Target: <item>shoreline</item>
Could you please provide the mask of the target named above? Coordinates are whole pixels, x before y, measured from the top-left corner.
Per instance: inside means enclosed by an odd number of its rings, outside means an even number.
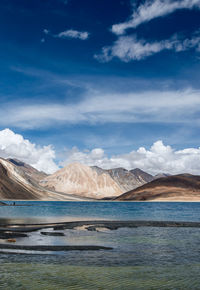
[[[46,228],[53,228],[53,230],[72,229],[83,226],[105,227],[112,230],[125,227],[131,228],[138,227],[193,227],[200,228],[200,222],[175,221],[170,221],[138,220],[129,220],[125,221],[121,220],[88,220],[84,221],[73,221],[53,223],[49,223],[19,224],[15,223],[11,224],[0,224],[0,232],[6,231],[19,232],[29,232],[38,230]]]
[[[158,200],[160,199],[154,200],[145,200],[147,201],[135,200],[79,200],[81,201],[75,200],[10,200],[6,199],[4,200],[0,200],[0,207],[3,206],[32,206],[30,205],[24,205],[26,204],[18,205],[8,204],[5,202],[31,202],[35,203],[40,202],[68,202],[83,203],[87,202],[108,203],[112,202],[113,203],[200,203],[200,200]]]

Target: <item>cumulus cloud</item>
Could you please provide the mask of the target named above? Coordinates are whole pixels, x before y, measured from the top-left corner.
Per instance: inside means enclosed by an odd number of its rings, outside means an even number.
[[[55,152],[51,145],[41,147],[36,145],[32,143],[28,140],[23,138],[23,136],[15,133],[9,129],[5,129],[0,131],[0,157],[5,158],[15,158],[21,160],[39,170],[47,173],[51,173],[55,172],[58,168],[54,161],[55,157]]]
[[[112,32],[118,35],[120,35],[124,34],[127,29],[131,28],[135,28],[141,24],[149,21],[155,18],[164,16],[171,13],[175,12],[176,10],[185,9],[192,9],[196,8],[199,9],[200,7],[200,0],[167,0],[156,0],[152,1],[148,0],[141,4],[135,11],[135,5],[132,6],[134,10],[129,20],[126,21],[122,23],[116,24],[112,26]]]
[[[122,36],[117,39],[112,46],[103,47],[101,54],[93,56],[98,60],[103,62],[107,62],[111,60],[115,57],[119,58],[121,61],[128,62],[134,60],[139,60],[144,59],[150,56],[160,52],[164,50],[172,50],[176,52],[186,51],[193,48],[200,52],[200,38],[199,33],[196,33],[190,38],[182,40],[176,35],[169,39],[160,41],[148,42],[143,39],[137,39],[136,36]]]
[[[108,94],[99,92],[87,96],[78,102],[70,104],[57,103],[35,104],[25,104],[7,103],[1,106],[0,111],[1,118],[0,125],[4,127],[17,127],[26,129],[41,128],[48,127],[57,124],[81,124],[124,123],[141,123],[145,122],[180,123],[194,124],[198,125],[200,121],[198,117],[200,114],[200,90],[185,89],[178,91],[150,91],[127,93],[120,94],[116,93]]]
[[[75,148],[67,152],[66,160],[60,164],[63,166],[73,162],[78,162],[92,166],[96,165],[105,169],[107,169],[119,167],[123,167],[129,170],[135,168],[139,168],[152,174],[156,174],[162,172],[173,174],[186,173],[196,174],[200,174],[200,148],[188,148],[181,150],[176,150],[168,145],[164,145],[162,140],[157,141],[148,149],[141,147],[137,150],[131,151],[130,153],[119,155],[114,155],[109,158],[105,153],[103,149],[99,148],[94,149],[90,151],[86,151],[82,152]]]
[[[78,162],[92,166],[96,165],[105,169],[120,167],[123,167],[127,169],[140,168],[152,174],[156,174],[162,172],[173,174],[176,174],[185,172],[195,174],[200,174],[200,148],[186,148],[182,150],[176,150],[168,145],[164,145],[162,141],[157,141],[148,149],[141,147],[126,154],[114,155],[109,158],[102,148],[97,148],[90,150],[81,151],[75,147],[65,153],[65,160],[60,162],[60,166],[64,166],[73,162]],[[48,173],[52,173],[59,169],[54,160],[55,158],[55,152],[51,145],[40,147],[23,138],[23,136],[15,133],[9,129],[0,130],[0,157],[7,158],[16,158],[29,164],[37,169]]]

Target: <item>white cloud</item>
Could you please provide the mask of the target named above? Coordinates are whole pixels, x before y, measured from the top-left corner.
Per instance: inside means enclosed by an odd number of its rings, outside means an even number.
[[[150,91],[127,93],[122,94],[112,93],[109,94],[98,92],[89,95],[75,104],[66,104],[62,103],[52,104],[51,103],[30,105],[26,104],[7,103],[1,106],[0,111],[1,118],[0,121],[0,126],[7,127],[17,127],[26,129],[48,127],[57,124],[74,124],[87,123],[91,124],[104,123],[124,123],[153,122],[174,123],[178,122],[199,125],[200,119],[197,117],[200,113],[200,90],[185,89],[181,91]]]
[[[23,136],[15,133],[9,129],[5,129],[0,132],[0,157],[7,158],[15,158],[21,160],[39,170],[48,173],[52,173],[58,169],[58,166],[54,163],[55,156],[55,152],[51,145],[41,147],[36,145],[32,143],[28,140],[23,138]]]
[[[72,29],[68,29],[70,30],[63,31],[57,34],[53,34],[47,29],[45,29],[43,30],[44,34],[51,36],[55,38],[59,38],[63,39],[72,38],[83,40],[85,40],[89,38],[89,32],[83,31],[79,31]]]
[[[96,148],[92,150],[88,150],[80,151],[75,147],[67,151],[65,156],[65,160],[60,163],[61,167],[73,162],[79,162],[91,166],[95,165],[106,169],[118,167],[123,167],[127,169],[140,168],[152,174],[156,174],[159,172],[164,172],[174,174],[182,173],[185,172],[195,174],[200,174],[200,148],[186,148],[182,150],[176,150],[169,146],[164,145],[162,141],[159,140],[152,145],[150,149],[142,147],[127,154],[115,155],[108,157],[102,148]],[[55,153],[51,145],[40,147],[23,138],[23,136],[15,133],[9,129],[0,131],[0,157],[7,158],[16,158],[29,164],[37,169],[48,173],[52,173],[58,169],[58,166],[54,163]]]
[[[189,9],[200,8],[200,0],[155,0],[153,1],[147,0],[136,9],[131,16],[130,19],[122,23],[116,24],[112,26],[112,32],[118,35],[120,35],[124,34],[127,29],[131,28],[135,28],[141,24],[149,21],[155,18],[164,16],[171,13],[175,12],[176,10],[185,9]],[[133,8],[134,10],[135,6],[134,4]]]
[[[198,32],[189,39],[182,40],[175,36],[167,40],[148,42],[142,39],[138,40],[135,36],[122,36],[117,39],[112,46],[103,47],[101,55],[95,55],[94,57],[98,60],[103,62],[107,62],[111,60],[115,57],[119,58],[121,61],[128,62],[134,60],[139,60],[147,58],[147,57],[160,52],[164,50],[172,50],[178,52],[185,51],[194,48],[198,51],[200,50],[200,37]]]
[[[88,39],[89,35],[89,33],[87,32],[83,32],[71,29],[69,30],[68,30],[58,33],[60,34],[55,35],[55,37],[66,39],[64,38],[74,38],[82,40],[84,40]]]
[[[130,170],[136,168],[140,168],[152,174],[156,174],[162,172],[173,174],[185,173],[200,174],[200,148],[188,148],[181,150],[177,151],[170,146],[164,145],[162,141],[160,140],[153,144],[149,150],[143,147],[141,147],[137,150],[131,152],[127,154],[117,155],[112,156],[109,158],[101,148],[97,148],[87,152],[86,151],[82,152],[75,148],[67,152],[66,160],[60,164],[63,166],[73,162],[80,162],[87,165],[91,166],[95,165],[107,169],[118,167],[123,167]]]

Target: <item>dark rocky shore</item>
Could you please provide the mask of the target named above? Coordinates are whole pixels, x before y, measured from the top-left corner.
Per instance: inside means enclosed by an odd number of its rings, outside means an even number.
[[[88,251],[107,250],[112,250],[112,248],[110,247],[87,245],[66,246],[56,246],[42,245],[32,246],[22,245],[0,244],[0,249],[5,249],[22,250],[41,251],[81,251]]]
[[[77,227],[85,226],[90,228],[88,229],[91,230],[91,228],[102,228],[100,227],[106,228],[110,230],[114,230],[125,227],[131,228],[138,227],[195,227],[199,228],[200,226],[200,222],[196,222],[174,221],[121,221],[117,221],[97,220],[93,221],[89,220],[91,221],[77,221],[73,222],[55,223],[32,224],[0,224],[0,233],[4,231],[21,232],[29,232],[38,230],[42,229],[53,228],[54,230],[58,230],[73,229]]]

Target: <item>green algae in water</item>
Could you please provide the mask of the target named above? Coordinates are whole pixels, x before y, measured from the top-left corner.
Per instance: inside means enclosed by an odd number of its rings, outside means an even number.
[[[76,266],[45,264],[40,264],[6,263],[1,265],[0,278],[0,289],[17,289],[24,290],[28,289],[33,290],[56,290],[73,289],[77,290],[82,289],[103,289],[107,290],[120,289],[149,289],[199,289],[200,282],[200,278],[199,274],[200,264],[196,264],[180,266],[156,267],[143,266],[127,267],[100,267]]]

